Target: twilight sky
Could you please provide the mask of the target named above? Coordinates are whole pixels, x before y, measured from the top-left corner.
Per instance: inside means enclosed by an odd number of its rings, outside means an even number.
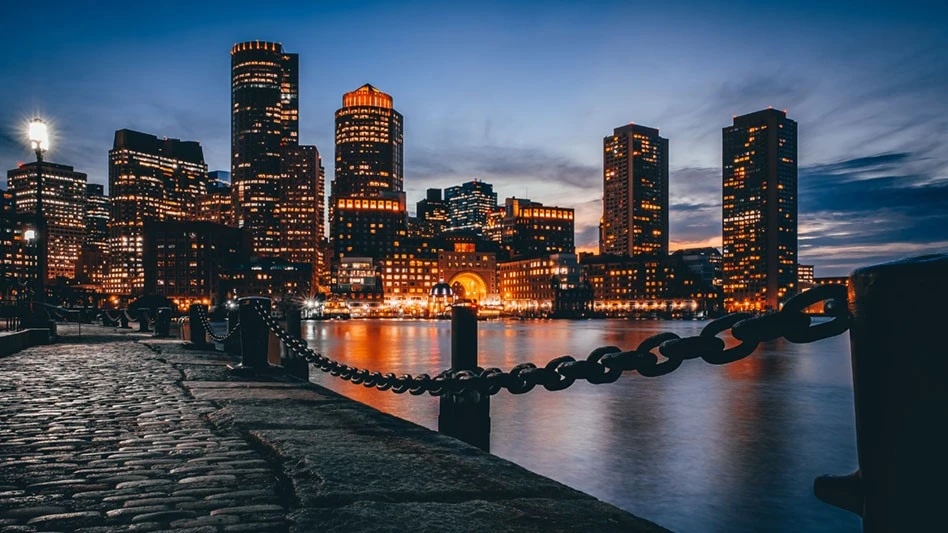
[[[854,267],[910,255],[948,251],[948,9],[939,1],[847,1],[599,2],[236,2],[161,2],[79,2],[7,3],[0,25],[0,164],[10,168],[31,158],[24,139],[26,121],[36,113],[51,122],[54,145],[47,159],[88,172],[90,181],[107,184],[107,156],[115,129],[128,128],[202,143],[210,169],[230,169],[230,46],[243,40],[274,40],[301,57],[301,143],[318,145],[331,181],[333,162],[333,115],[344,93],[368,82],[391,94],[405,119],[405,180],[410,210],[428,187],[445,187],[476,178],[492,183],[500,198],[516,196],[577,209],[577,246],[595,249],[601,205],[602,138],[629,121],[658,128],[670,141],[672,247],[721,243],[721,129],[735,116],[773,105],[799,122],[800,261],[817,265],[817,275],[843,275]]]

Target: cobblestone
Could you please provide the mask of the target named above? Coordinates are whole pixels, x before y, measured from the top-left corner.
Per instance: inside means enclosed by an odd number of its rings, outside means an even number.
[[[286,510],[280,506],[272,468],[237,430],[216,428],[205,417],[219,408],[211,400],[197,399],[181,386],[182,370],[128,336],[107,339],[100,336],[30,348],[0,360],[0,531],[76,531],[87,533],[114,531],[224,531],[226,527],[257,524],[263,517],[230,513],[211,516],[218,509],[258,506],[281,519],[279,531],[287,531]],[[271,530],[273,522],[263,527],[249,530]]]

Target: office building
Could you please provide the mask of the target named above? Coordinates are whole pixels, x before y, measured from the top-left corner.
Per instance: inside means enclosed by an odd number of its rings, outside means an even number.
[[[449,217],[447,204],[442,197],[442,190],[437,188],[429,188],[426,192],[426,197],[416,203],[417,237],[432,238],[440,236],[445,230],[448,224]]]
[[[334,197],[333,222],[331,230],[334,258],[339,259],[346,257],[367,257],[378,259],[395,253],[400,249],[401,243],[407,236],[407,215],[404,192],[371,198],[358,196],[352,197]]]
[[[26,214],[17,214],[13,194],[5,190],[0,190],[0,304],[6,313],[12,313],[13,306],[29,297],[29,288],[35,285],[38,270],[35,231],[35,216]]]
[[[42,173],[42,213],[46,226],[46,242],[39,245],[46,245],[46,279],[54,279],[58,277],[73,278],[86,232],[85,219],[85,193],[87,178],[85,173],[75,171],[73,167],[44,161],[41,165]],[[8,189],[12,196],[16,214],[36,217],[38,181],[37,162],[30,162],[7,172]]]
[[[447,231],[470,231],[480,235],[484,234],[490,214],[497,210],[497,195],[493,190],[493,185],[477,180],[445,189],[444,200],[448,208],[448,216]]]
[[[146,222],[159,221],[183,221],[191,218],[198,199],[207,192],[207,170],[201,146],[198,142],[164,138],[160,139],[153,135],[124,129],[116,131],[113,148],[109,153],[109,185],[111,204],[111,213],[109,231],[108,266],[104,286],[106,293],[125,296],[139,296],[144,289],[143,248],[143,229]]]
[[[82,283],[101,288],[105,278],[108,246],[108,226],[111,210],[110,198],[104,194],[104,187],[100,184],[87,184],[85,192],[85,221],[86,231],[75,273],[75,278]]]
[[[383,193],[398,193],[404,191],[403,174],[403,117],[394,109],[392,97],[369,84],[365,84],[357,90],[344,94],[342,107],[335,112],[335,174],[332,186],[332,195],[339,197],[376,197]]]
[[[797,290],[797,123],[787,117],[785,112],[768,109],[734,118],[731,126],[723,128],[723,275],[725,306],[728,311],[775,310]]]
[[[614,129],[613,135],[604,138],[603,181],[603,213],[600,224],[600,239],[599,248],[601,254],[627,255],[634,257],[647,256],[665,257],[669,248],[669,202],[668,139],[661,137],[658,129],[632,124]]]
[[[315,146],[291,145],[282,148],[282,164],[277,213],[280,248],[280,256],[285,260],[292,263],[308,263],[313,265],[314,271],[318,271],[325,258],[323,244],[325,229],[325,209],[324,172],[319,152]]]
[[[281,43],[250,41],[234,45],[231,51],[232,82],[231,90],[232,191],[236,225],[248,231],[256,254],[272,257],[279,254],[280,242],[276,215],[281,171],[281,147],[297,145],[298,136],[298,55],[284,52]]]
[[[571,254],[575,251],[574,240],[574,209],[546,205],[526,199],[507,198],[503,207],[488,217],[488,228],[486,232],[489,238],[499,242],[511,259],[526,259],[561,254]]]

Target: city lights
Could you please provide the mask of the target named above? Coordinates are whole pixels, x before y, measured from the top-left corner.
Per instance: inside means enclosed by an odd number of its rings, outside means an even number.
[[[36,154],[44,153],[49,150],[50,145],[48,129],[46,124],[41,118],[34,118],[29,122],[28,129],[28,136],[30,143],[31,149],[38,153]]]

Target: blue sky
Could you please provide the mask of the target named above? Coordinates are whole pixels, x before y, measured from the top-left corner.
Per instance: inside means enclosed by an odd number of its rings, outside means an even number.
[[[18,3],[5,7],[0,27],[0,160],[8,168],[31,157],[23,140],[23,123],[36,113],[48,118],[55,131],[50,159],[87,172],[92,182],[107,183],[107,155],[115,129],[126,128],[202,142],[210,169],[229,168],[229,49],[233,43],[251,39],[276,40],[301,57],[301,142],[318,145],[331,180],[333,117],[343,94],[367,81],[391,94],[405,118],[405,181],[410,205],[422,197],[425,188],[450,186],[476,177],[492,183],[501,198],[514,195],[577,209],[577,245],[593,249],[601,213],[601,138],[628,121],[659,128],[670,139],[672,247],[720,242],[721,130],[733,116],[770,106],[786,110],[800,125],[800,260],[817,265],[817,275],[845,274],[854,267],[908,255],[948,251],[948,10],[939,2],[581,2],[479,2],[475,3],[357,2],[167,2],[159,3]]]

